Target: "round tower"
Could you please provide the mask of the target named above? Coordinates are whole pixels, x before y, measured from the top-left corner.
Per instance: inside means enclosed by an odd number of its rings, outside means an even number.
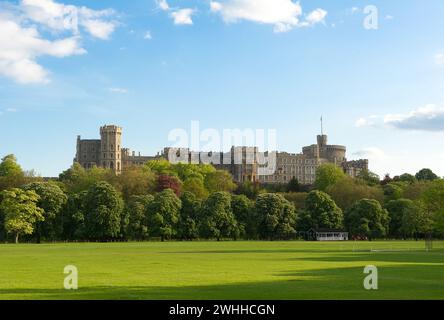
[[[116,174],[120,174],[122,169],[121,160],[121,146],[122,132],[122,128],[114,125],[105,125],[100,128],[101,144],[100,161],[100,165],[105,168],[112,169]]]

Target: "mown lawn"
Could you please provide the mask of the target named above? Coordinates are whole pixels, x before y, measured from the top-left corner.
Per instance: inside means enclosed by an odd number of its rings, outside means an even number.
[[[435,241],[433,251],[425,252],[423,241],[411,242],[338,242],[332,243],[290,242],[169,242],[86,244],[0,245],[0,299],[444,299],[444,243]],[[366,265],[377,265],[379,272],[379,291],[368,291],[363,288],[363,270]],[[63,289],[63,270],[66,265],[75,265],[79,272],[79,291],[67,291]]]

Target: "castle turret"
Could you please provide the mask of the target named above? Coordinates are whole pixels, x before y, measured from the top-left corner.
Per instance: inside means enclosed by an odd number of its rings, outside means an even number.
[[[114,125],[106,125],[100,128],[101,144],[100,161],[102,167],[112,169],[116,174],[120,174],[122,169],[121,160],[122,159],[121,148],[122,128]]]

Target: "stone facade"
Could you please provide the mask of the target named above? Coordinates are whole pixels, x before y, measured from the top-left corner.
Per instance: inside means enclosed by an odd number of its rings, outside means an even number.
[[[259,182],[275,184],[278,183],[288,183],[292,178],[296,178],[301,184],[308,185],[313,184],[315,180],[317,168],[322,164],[327,163],[333,163],[339,167],[343,168],[344,172],[353,177],[357,177],[362,170],[368,170],[368,160],[347,161],[346,156],[346,147],[339,145],[328,145],[327,135],[318,135],[316,144],[308,146],[302,148],[302,153],[296,154],[284,152],[276,152],[276,169],[273,175],[259,175]]]
[[[100,140],[84,140],[78,135],[77,142],[77,152],[74,161],[79,163],[85,168],[91,168],[95,166],[112,169],[116,174],[120,174],[123,169],[133,166],[139,166],[149,161],[163,158],[175,163],[181,162],[190,163],[211,163],[218,169],[227,170],[233,175],[233,179],[238,182],[243,182],[247,181],[274,184],[281,184],[288,183],[292,178],[296,178],[301,184],[309,185],[314,183],[317,169],[322,163],[332,163],[343,169],[346,174],[355,177],[363,170],[368,170],[368,160],[364,159],[351,161],[346,160],[346,147],[339,145],[328,145],[327,136],[323,134],[317,136],[317,143],[302,148],[302,153],[297,154],[284,152],[260,153],[256,147],[232,147],[228,153],[212,152],[197,152],[186,149],[165,148],[162,153],[155,156],[143,156],[121,146],[122,136],[122,128],[112,125],[106,125],[100,128]],[[270,171],[265,169],[270,167],[274,169]]]

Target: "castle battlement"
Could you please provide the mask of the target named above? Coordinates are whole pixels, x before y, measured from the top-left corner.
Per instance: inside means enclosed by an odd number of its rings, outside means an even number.
[[[226,170],[232,174],[235,181],[240,182],[248,181],[275,184],[286,183],[295,178],[302,184],[314,184],[317,168],[324,163],[332,163],[340,167],[350,176],[355,177],[364,170],[368,170],[368,160],[364,159],[348,161],[346,157],[346,147],[341,145],[328,145],[328,136],[323,134],[317,136],[317,143],[312,145],[303,147],[301,153],[275,152],[268,152],[260,153],[257,147],[233,146],[229,153],[191,151],[187,148],[164,148],[161,154],[154,156],[144,156],[121,146],[123,129],[115,125],[105,125],[100,128],[100,139],[81,139],[80,134],[77,138],[77,150],[74,162],[77,162],[87,169],[96,166],[111,169],[118,175],[126,168],[133,166],[140,166],[149,161],[160,159],[166,159],[175,163],[179,160],[192,163],[207,163],[209,159],[213,159],[212,163],[216,168]],[[267,165],[259,164],[258,159],[263,156],[267,157],[271,154],[277,156],[273,161],[276,166],[274,172],[264,174],[260,169]]]

